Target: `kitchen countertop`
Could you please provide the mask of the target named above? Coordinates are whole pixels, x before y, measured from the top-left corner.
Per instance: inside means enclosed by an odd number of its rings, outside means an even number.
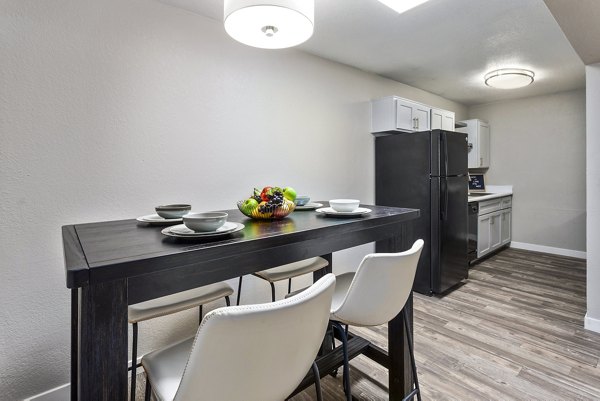
[[[468,202],[477,202],[484,201],[507,196],[513,196],[512,185],[508,185],[496,186],[488,185],[485,192],[490,195],[474,196],[468,196]]]

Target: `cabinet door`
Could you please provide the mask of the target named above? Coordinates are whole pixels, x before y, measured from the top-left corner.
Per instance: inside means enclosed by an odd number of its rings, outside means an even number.
[[[429,125],[430,117],[430,108],[419,104],[415,104],[413,110],[413,118],[415,118],[416,124],[416,131],[425,131],[430,130],[430,123]]]
[[[477,258],[481,257],[490,252],[491,248],[490,225],[490,219],[491,215],[489,213],[488,215],[480,216],[478,217],[477,246]]]
[[[490,250],[494,250],[501,246],[501,231],[502,227],[501,220],[501,212],[497,212],[490,215]]]
[[[413,104],[407,103],[397,100],[396,103],[396,128],[400,130],[409,131],[415,131],[416,124],[413,115]]]
[[[511,241],[511,229],[512,223],[511,219],[512,217],[512,209],[506,209],[501,212],[500,222],[501,224],[501,245],[505,245]]]
[[[442,110],[436,109],[432,109],[431,112],[431,130],[440,129],[447,129],[445,128],[444,127],[444,115]]]
[[[478,166],[488,168],[490,165],[490,128],[487,123],[479,122],[478,133],[478,145],[479,161]]]
[[[444,130],[451,131],[455,131],[455,113],[453,112],[447,112],[443,115],[442,124],[442,129]]]

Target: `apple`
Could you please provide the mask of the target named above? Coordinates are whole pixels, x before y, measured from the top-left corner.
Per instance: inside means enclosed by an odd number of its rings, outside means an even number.
[[[287,199],[293,202],[296,199],[297,195],[296,191],[291,187],[285,187],[283,191],[283,196]]]
[[[256,209],[258,207],[259,203],[253,198],[248,198],[242,205],[241,210],[244,214],[249,215],[251,215],[252,211]]]
[[[273,192],[272,191],[272,187],[268,186],[266,187],[264,187],[260,195],[261,199],[265,202],[268,202]]]

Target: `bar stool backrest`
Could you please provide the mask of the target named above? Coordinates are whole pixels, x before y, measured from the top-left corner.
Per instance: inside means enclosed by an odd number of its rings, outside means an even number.
[[[393,319],[403,308],[411,292],[420,255],[423,247],[424,241],[420,239],[415,242],[410,250],[398,253],[382,253],[370,254],[364,257],[355,274],[345,297],[337,309],[332,312],[332,319],[338,319],[348,324],[359,326],[373,326],[386,323]]]
[[[230,401],[279,401],[285,399],[300,383],[310,369],[325,335],[335,283],[335,276],[328,273],[305,291],[293,297],[272,303],[237,306],[217,309],[207,314],[198,329],[191,352],[175,397],[175,401],[209,400]]]

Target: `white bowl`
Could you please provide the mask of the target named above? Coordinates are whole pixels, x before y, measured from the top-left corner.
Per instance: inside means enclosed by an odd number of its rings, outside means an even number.
[[[335,199],[329,201],[330,207],[334,209],[335,211],[340,212],[351,212],[359,207],[360,201],[355,199]]]
[[[194,231],[201,232],[215,231],[226,223],[228,214],[223,212],[207,212],[203,213],[190,213],[184,216],[183,217],[183,222],[186,227]]]

